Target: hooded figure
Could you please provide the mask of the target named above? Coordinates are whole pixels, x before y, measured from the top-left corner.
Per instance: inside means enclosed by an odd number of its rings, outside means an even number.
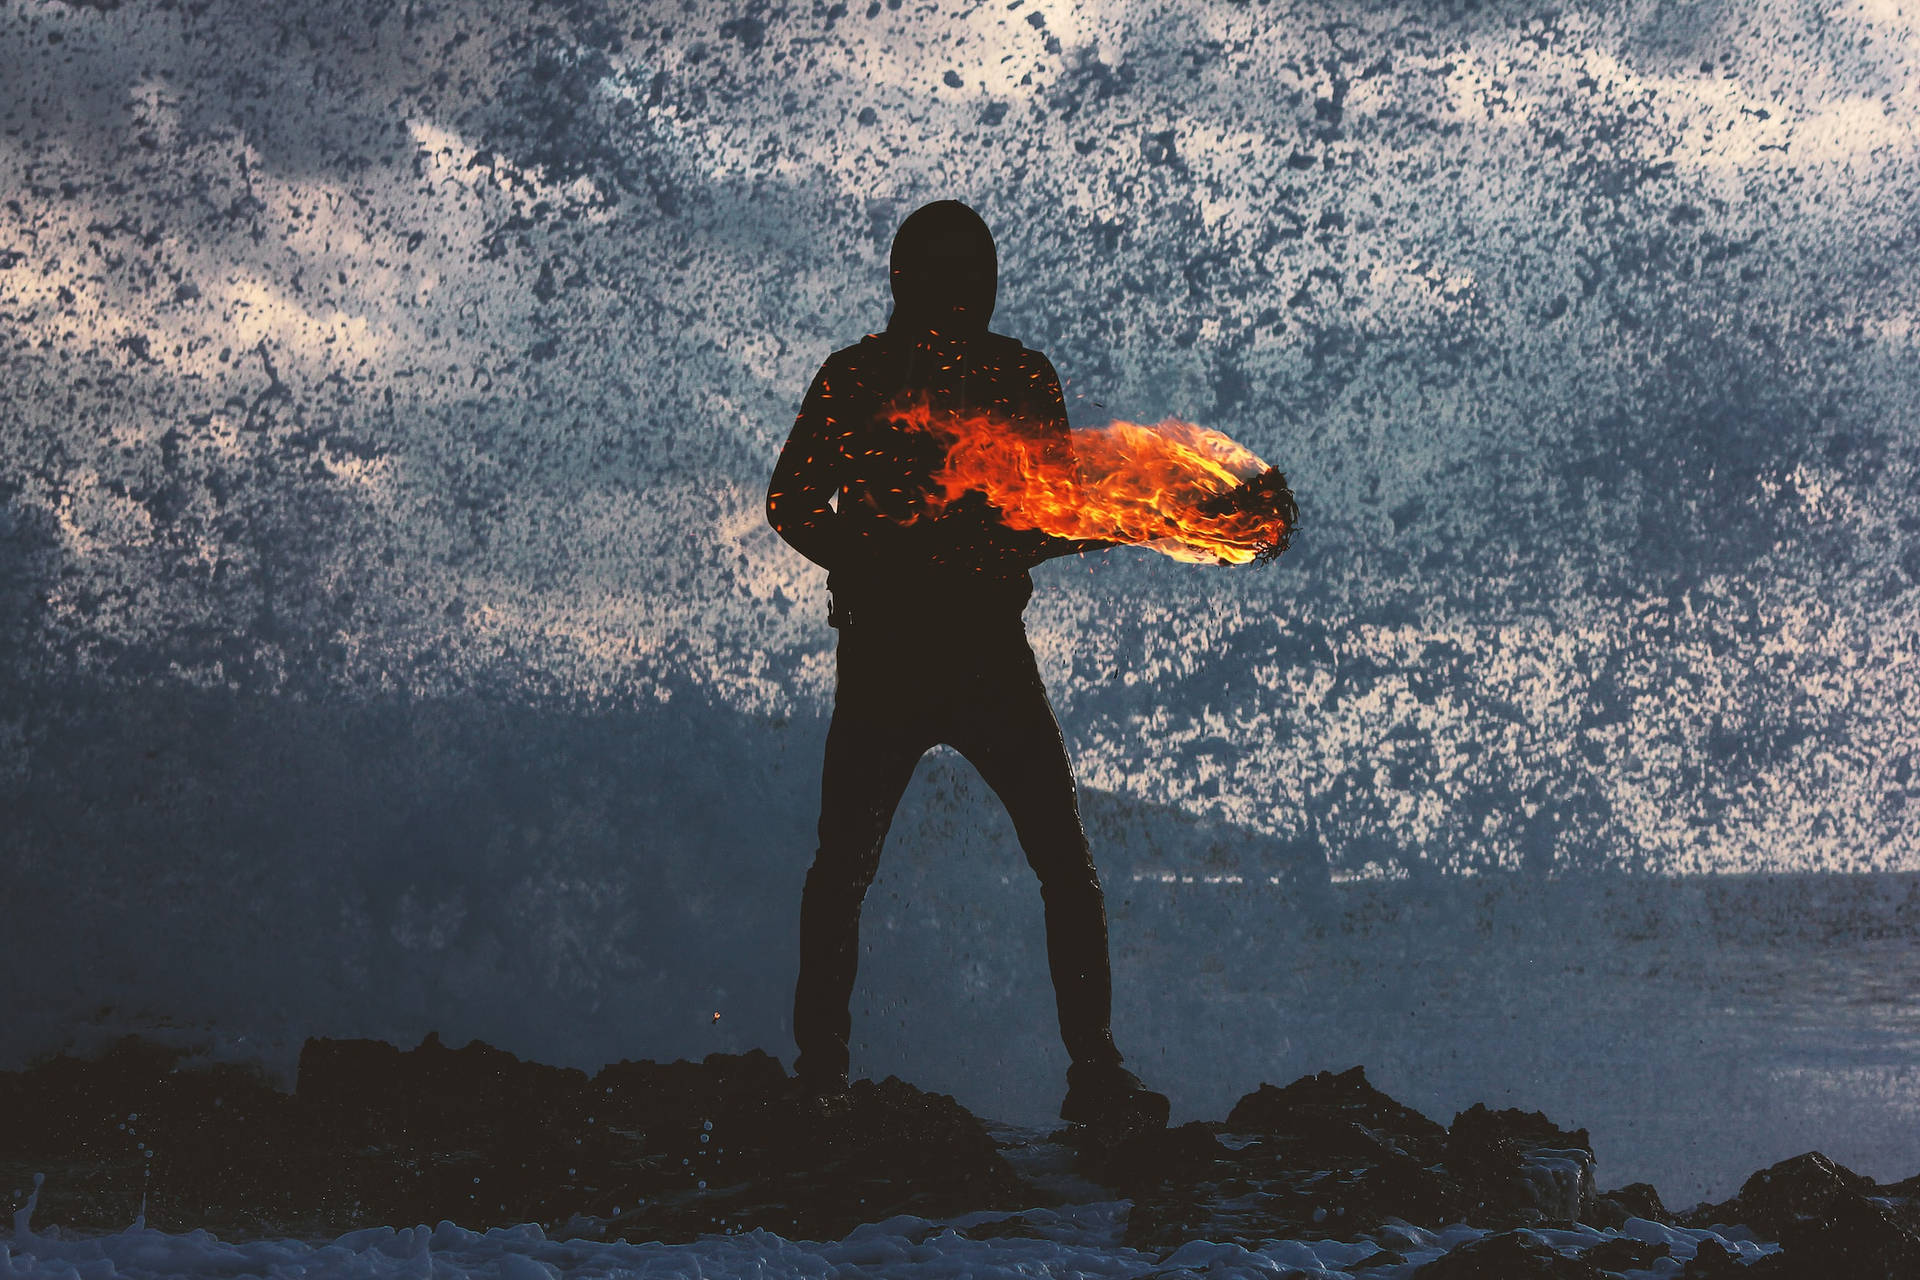
[[[812,384],[769,487],[769,520],[785,540],[828,571],[835,626],[855,617],[873,621],[1016,622],[1032,591],[1029,568],[1047,557],[1084,550],[1088,545],[1008,528],[978,493],[930,507],[946,446],[930,433],[903,430],[888,414],[922,403],[940,413],[991,412],[1070,455],[1067,417],[1057,375],[1046,357],[986,328],[997,293],[997,259],[991,234],[977,214],[959,201],[941,201],[916,210],[894,237],[890,267],[894,307],[886,329],[828,357]]]
[[[892,246],[890,270],[894,307],[886,329],[830,356],[812,382],[775,470],[768,496],[768,520],[788,543],[829,572],[830,622],[839,632],[835,704],[823,768],[819,843],[802,901],[800,970],[795,999],[796,1072],[810,1093],[829,1098],[846,1090],[861,903],[875,873],[891,817],[921,755],[937,743],[951,745],[973,764],[1007,808],[1044,899],[1049,962],[1063,1038],[1072,1060],[1061,1115],[1070,1121],[1164,1124],[1169,1104],[1123,1068],[1110,1033],[1111,984],[1103,896],[1078,813],[1070,764],[1021,622],[1037,562],[1099,546],[1008,527],[978,492],[931,503],[946,446],[931,432],[907,430],[893,415],[918,404],[940,413],[982,412],[1071,459],[1066,411],[1057,375],[1047,357],[987,328],[997,294],[998,266],[992,235],[975,211],[951,199],[923,206],[903,221]]]

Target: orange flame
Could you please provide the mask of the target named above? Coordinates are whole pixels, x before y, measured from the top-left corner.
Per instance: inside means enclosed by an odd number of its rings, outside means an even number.
[[[1246,448],[1217,430],[1170,418],[1153,426],[1122,421],[1071,431],[1072,458],[1004,418],[989,414],[941,414],[919,403],[892,414],[896,424],[940,435],[947,444],[946,461],[933,477],[939,489],[928,502],[933,513],[965,492],[980,491],[1012,529],[1037,529],[1057,537],[1142,545],[1185,562],[1231,564],[1271,558],[1285,547],[1298,518],[1283,476]]]

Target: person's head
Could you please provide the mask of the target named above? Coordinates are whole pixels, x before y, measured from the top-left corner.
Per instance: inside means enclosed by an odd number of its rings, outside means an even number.
[[[922,206],[904,220],[893,240],[889,267],[894,304],[892,324],[948,332],[977,332],[985,329],[993,310],[997,292],[997,257],[991,232],[977,213],[957,200],[942,200]]]

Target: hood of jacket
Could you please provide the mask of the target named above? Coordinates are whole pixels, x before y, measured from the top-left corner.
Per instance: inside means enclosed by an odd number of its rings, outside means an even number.
[[[958,200],[945,200],[922,206],[907,217],[894,237],[890,258],[890,275],[894,306],[888,328],[921,330],[968,336],[985,332],[997,298],[997,257],[992,234],[977,212]]]

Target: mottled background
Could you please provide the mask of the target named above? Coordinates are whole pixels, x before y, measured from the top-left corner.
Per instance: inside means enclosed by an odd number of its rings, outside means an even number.
[[[1263,1080],[1354,1062],[1436,1115],[1481,1097],[1595,1125],[1606,1182],[1654,1174],[1677,1201],[1808,1145],[1902,1176],[1920,1113],[1913,1054],[1920,687],[1920,365],[1920,13],[1891,4],[1345,5],[1008,3],[305,3],[10,3],[0,18],[0,1039],[8,1060],[137,1028],[282,1062],[304,1033],[472,1036],[569,1064],[787,1044],[785,1009],[832,667],[822,576],[764,526],[764,480],[817,362],[885,321],[885,249],[905,211],[953,195],[977,206],[1000,237],[999,328],[1052,355],[1077,422],[1179,416],[1225,430],[1289,472],[1306,527],[1276,567],[1209,570],[1126,550],[1046,567],[1027,620],[1076,762],[1114,913],[1122,1045],[1192,1116]],[[1035,890],[986,788],[944,753],[922,767],[871,902],[855,1068],[905,1074],[1009,1119],[1044,1117],[1059,1089]]]

